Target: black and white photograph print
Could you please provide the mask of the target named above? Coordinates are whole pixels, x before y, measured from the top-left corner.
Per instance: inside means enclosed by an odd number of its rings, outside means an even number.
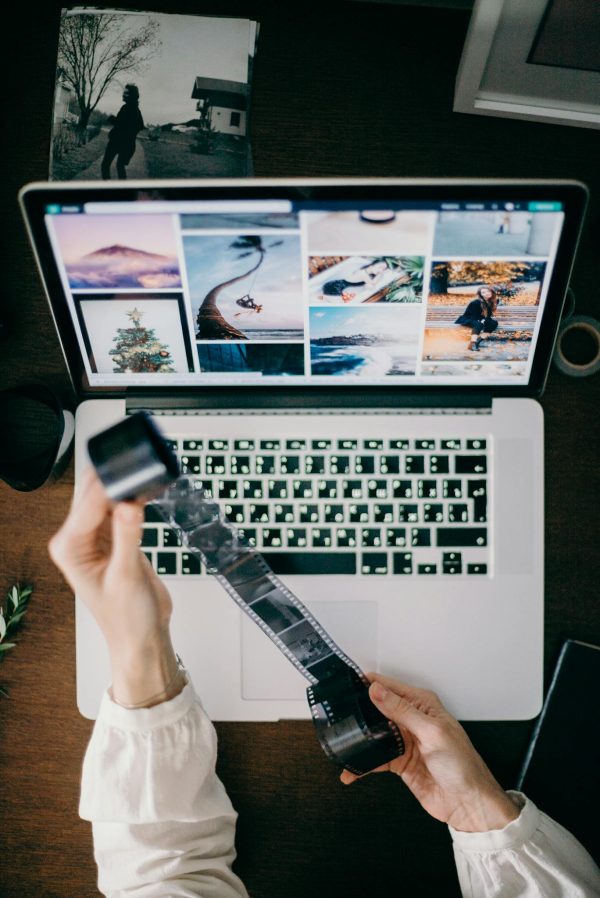
[[[311,304],[350,305],[365,303],[418,303],[422,301],[423,276],[425,260],[423,256],[348,256],[309,256],[308,261],[309,287],[309,300]]]
[[[504,208],[496,211],[443,211],[438,213],[434,236],[433,253],[439,256],[548,256],[556,230],[564,217],[562,212],[540,212],[518,211]]]
[[[86,180],[246,176],[250,171],[248,128],[251,72],[257,33],[256,23],[246,19],[154,13],[92,8],[63,9],[60,24],[51,147],[50,178],[54,180]]]
[[[300,238],[297,234],[185,235],[183,239],[185,259],[197,340],[301,341],[303,337],[304,318],[300,254]]]
[[[274,588],[269,593],[252,604],[252,609],[274,633],[278,634],[296,624],[303,619],[302,612],[283,594],[279,588]]]
[[[182,288],[172,215],[136,215],[134,228],[131,215],[91,214],[62,215],[49,216],[49,223],[58,242],[70,287],[74,289],[118,289],[141,288],[155,289]]]
[[[312,375],[345,376],[362,377],[375,379],[392,375],[411,375],[415,373],[419,337],[422,326],[422,313],[420,305],[379,305],[356,308],[310,307],[310,337],[311,369]]]
[[[309,621],[304,620],[290,629],[280,633],[279,637],[303,666],[307,667],[320,661],[332,654],[332,650],[315,631]]]
[[[131,294],[74,294],[74,300],[92,372],[104,374],[175,374],[193,371],[190,342],[185,329],[183,317],[183,299],[181,294]]]

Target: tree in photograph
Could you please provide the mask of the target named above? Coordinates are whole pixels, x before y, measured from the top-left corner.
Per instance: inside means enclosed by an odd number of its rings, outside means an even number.
[[[162,44],[158,38],[159,23],[150,19],[134,33],[127,27],[127,20],[122,14],[77,14],[73,15],[63,12],[60,25],[58,55],[59,76],[72,87],[76,96],[79,113],[77,128],[81,144],[85,142],[86,129],[91,115],[113,80],[124,73],[141,72]]]
[[[281,245],[284,241],[276,241],[266,248],[260,236],[245,235],[239,237],[230,244],[229,249],[242,250],[236,258],[241,259],[258,253],[258,261],[245,272],[217,285],[208,292],[201,305],[197,317],[197,339],[241,340],[248,339],[242,332],[226,321],[218,308],[217,301],[219,294],[226,288],[248,277],[257,271],[262,264],[268,250],[274,247]],[[243,308],[259,311],[262,307],[255,304],[250,294],[251,287],[245,297],[241,297],[237,302]]]
[[[127,328],[119,328],[113,340],[115,347],[108,352],[113,357],[117,367],[113,368],[113,373],[174,373],[173,362],[167,346],[159,342],[153,329],[143,327],[140,322],[143,312],[136,308],[126,313],[134,326]]]

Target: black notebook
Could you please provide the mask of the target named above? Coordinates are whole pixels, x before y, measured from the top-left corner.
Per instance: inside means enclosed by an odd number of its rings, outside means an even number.
[[[517,786],[543,811],[571,832],[585,846],[596,862],[600,862],[600,647],[568,639],[563,646],[547,697],[530,744]]]

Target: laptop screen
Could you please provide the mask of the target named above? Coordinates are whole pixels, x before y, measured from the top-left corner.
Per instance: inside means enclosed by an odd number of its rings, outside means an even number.
[[[529,381],[565,221],[564,204],[550,185],[541,198],[524,196],[522,189],[501,197],[465,189],[457,199],[456,190],[421,197],[357,199],[323,196],[292,197],[272,191],[267,197],[211,198],[116,198],[114,189],[104,196],[97,190],[88,201],[44,202],[43,225],[90,388],[244,386],[477,386],[526,385]]]

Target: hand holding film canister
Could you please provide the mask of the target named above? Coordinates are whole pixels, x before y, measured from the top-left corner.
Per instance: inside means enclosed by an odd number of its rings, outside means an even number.
[[[164,680],[177,662],[167,633],[172,603],[155,574],[150,572],[137,547],[141,523],[139,515],[127,536],[127,545],[117,545],[121,532],[117,523],[128,516],[122,502],[150,500],[188,552],[195,553],[228,594],[308,681],[307,697],[317,736],[325,753],[336,765],[361,775],[398,757],[404,749],[400,730],[369,700],[367,675],[341,650],[310,612],[268,566],[263,558],[240,534],[196,478],[179,475],[178,463],[150,416],[140,412],[90,439],[88,453],[106,493],[102,500],[93,495],[96,505],[90,520],[109,530],[110,500],[117,503],[113,514],[111,554],[104,550],[94,569],[105,572],[115,590],[120,591],[114,565],[126,569],[125,554],[137,555],[129,564],[129,586],[139,596],[156,596],[163,611],[146,609],[155,626],[154,636],[146,630],[150,657],[156,657],[155,645],[165,645]],[[101,601],[89,595],[89,571],[84,579],[67,558],[71,549],[90,528],[85,522],[85,512],[79,504],[74,506],[75,523],[65,525],[67,536],[58,534],[52,554],[96,617],[110,644],[120,641],[116,631],[136,613],[131,607],[118,623],[111,620],[111,611],[122,611],[122,600],[107,598]],[[106,582],[92,576],[93,586],[102,593]]]

